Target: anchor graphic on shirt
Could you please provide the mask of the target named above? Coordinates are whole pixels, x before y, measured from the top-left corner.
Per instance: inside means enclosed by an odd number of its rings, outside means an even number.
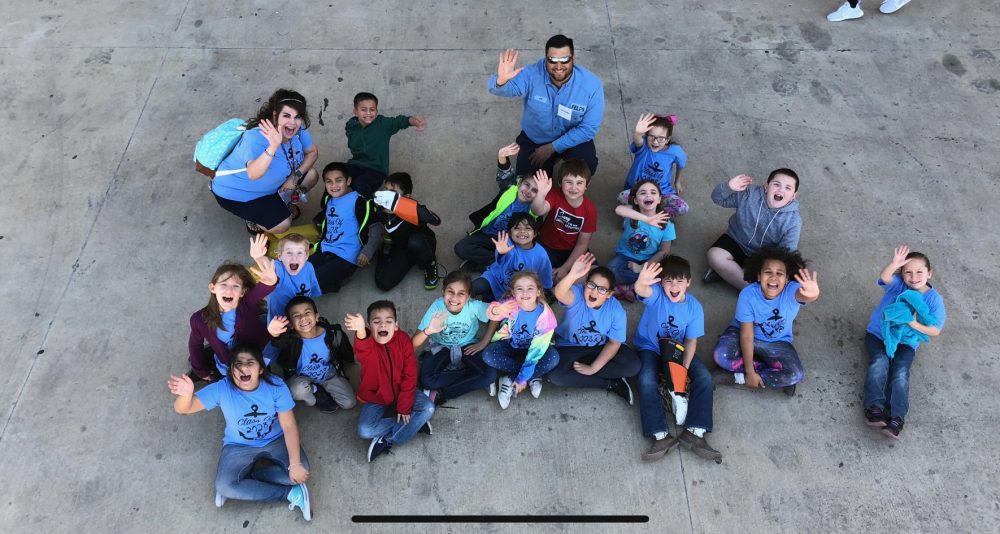
[[[772,316],[767,319],[763,322],[757,324],[763,334],[769,337],[773,337],[784,330],[783,318],[780,314],[780,309],[775,307],[772,311]]]
[[[299,285],[299,289],[296,294],[296,296],[306,296],[308,293],[309,289],[305,283],[300,283]]]
[[[671,315],[668,315],[667,322],[661,323],[659,337],[664,338],[676,339],[680,337],[680,333],[679,326],[675,322],[675,316]]]
[[[579,345],[591,346],[594,345],[599,344],[604,341],[604,336],[596,327],[598,322],[591,320],[587,326],[581,325],[581,326],[577,333],[572,334],[574,341]]]
[[[257,417],[269,415],[267,413],[259,412],[259,407],[256,403],[251,406],[251,412],[244,414],[244,417]]]
[[[316,364],[321,363],[321,358],[315,353],[311,355],[309,362],[311,364]]]

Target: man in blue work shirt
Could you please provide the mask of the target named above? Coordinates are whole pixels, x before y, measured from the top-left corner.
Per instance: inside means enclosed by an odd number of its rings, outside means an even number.
[[[497,73],[490,78],[488,87],[491,94],[509,97],[524,96],[524,110],[521,123],[522,130],[515,141],[520,147],[516,165],[516,175],[527,176],[541,168],[552,174],[556,159],[582,159],[589,165],[592,175],[596,170],[598,160],[593,140],[602,122],[604,110],[604,94],[602,81],[588,70],[575,65],[573,41],[562,34],[551,37],[546,44],[546,57],[533,64],[515,69],[519,53],[511,48],[500,54]]]

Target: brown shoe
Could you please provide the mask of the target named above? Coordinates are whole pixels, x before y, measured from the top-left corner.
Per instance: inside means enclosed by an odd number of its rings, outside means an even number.
[[[648,451],[644,452],[642,456],[642,461],[650,461],[657,460],[665,456],[678,442],[677,438],[668,433],[664,439],[660,440],[654,439]]]
[[[683,431],[678,441],[697,455],[703,458],[715,461],[717,463],[722,463],[722,453],[714,449],[709,445],[704,437],[698,437],[694,434],[688,431]]]

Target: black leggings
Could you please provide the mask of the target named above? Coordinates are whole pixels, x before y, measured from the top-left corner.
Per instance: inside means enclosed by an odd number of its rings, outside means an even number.
[[[333,292],[337,292],[343,284],[354,272],[357,268],[356,265],[330,252],[317,251],[309,257],[309,262],[313,264],[320,287],[323,294],[327,294]]]
[[[558,365],[548,376],[550,382],[561,387],[578,387],[607,388],[612,380],[635,376],[640,370],[641,362],[631,347],[622,343],[617,353],[599,371],[592,375],[584,375],[577,372],[573,369],[573,363],[577,361],[590,365],[602,351],[603,346],[561,346],[557,347],[560,357]]]
[[[436,237],[422,232],[414,231],[406,238],[405,243],[400,242],[399,238],[394,239],[388,253],[378,252],[375,268],[375,284],[381,291],[387,291],[398,285],[406,275],[412,266],[416,265],[423,269],[427,269],[435,261]]]

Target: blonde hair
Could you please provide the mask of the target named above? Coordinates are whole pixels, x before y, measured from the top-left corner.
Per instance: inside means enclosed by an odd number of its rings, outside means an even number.
[[[544,299],[542,295],[543,290],[541,281],[538,275],[534,271],[522,270],[516,272],[511,275],[506,293],[504,294],[504,298],[508,298],[513,297],[513,289],[516,282],[522,278],[530,278],[535,284],[539,292],[538,303],[544,303]]]
[[[298,244],[302,245],[306,248],[307,254],[311,244],[308,239],[299,233],[290,233],[280,239],[277,245],[277,250],[279,255],[282,253],[286,244]]]

